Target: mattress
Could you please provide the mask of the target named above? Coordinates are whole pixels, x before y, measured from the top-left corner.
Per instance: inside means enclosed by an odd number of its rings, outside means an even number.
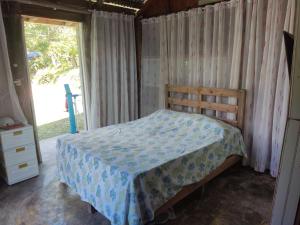
[[[160,110],[150,115],[138,120],[122,124],[114,125],[74,135],[67,135],[58,139],[57,144],[57,160],[59,180],[67,185],[73,190],[80,195],[81,199],[89,203],[98,211],[108,218],[112,225],[137,225],[144,224],[154,219],[154,212],[177,193],[185,186],[199,181],[224,162],[231,155],[245,155],[245,147],[241,133],[238,129],[224,123],[199,114],[191,114],[176,112],[168,110]]]

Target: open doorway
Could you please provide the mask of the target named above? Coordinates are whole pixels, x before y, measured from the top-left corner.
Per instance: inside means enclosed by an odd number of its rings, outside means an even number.
[[[24,30],[27,53],[28,68],[31,82],[34,107],[38,135],[41,147],[41,151],[44,159],[47,158],[47,146],[53,146],[56,141],[56,137],[70,132],[70,126],[68,109],[68,105],[66,101],[66,94],[64,85],[69,84],[71,91],[75,97],[73,97],[76,121],[76,126],[78,131],[84,129],[84,116],[80,72],[78,34],[79,23],[35,17],[24,16]]]

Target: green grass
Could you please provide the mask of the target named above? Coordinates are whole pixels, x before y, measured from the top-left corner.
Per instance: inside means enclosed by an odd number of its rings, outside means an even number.
[[[63,119],[46,124],[41,125],[36,128],[38,128],[38,132],[39,140],[50,138],[70,132],[69,118],[65,118]],[[77,129],[79,130],[83,130],[84,128],[84,116],[85,115],[81,114],[77,116]]]

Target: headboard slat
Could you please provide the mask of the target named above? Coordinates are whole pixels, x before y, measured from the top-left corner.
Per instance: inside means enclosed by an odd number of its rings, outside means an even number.
[[[217,112],[230,113],[235,114],[236,118],[232,119],[216,118],[239,128],[242,130],[243,129],[244,113],[246,90],[241,90],[218,88],[198,87],[180,86],[176,86],[166,85],[166,108],[169,108],[174,105],[184,106],[198,109],[196,111],[201,113],[202,109],[213,110]],[[203,100],[203,96],[209,96],[235,98],[237,103],[236,105],[220,103],[216,102],[217,98],[211,98],[215,101],[213,102]],[[196,101],[193,97],[193,100],[186,98],[191,95],[197,96]],[[171,95],[171,93],[178,93],[182,95]]]
[[[194,100],[183,99],[169,98],[168,99],[168,103],[172,105],[178,105],[183,106],[192,107],[196,108],[199,107],[199,102]]]
[[[219,103],[207,102],[202,101],[200,102],[199,103],[199,107],[203,109],[207,109],[212,110],[223,112],[230,113],[238,113],[238,106],[234,105],[224,104]]]
[[[213,88],[201,87],[197,89],[201,92],[202,95],[212,96],[227,97],[238,97],[239,95],[239,90],[230,89],[218,88]]]

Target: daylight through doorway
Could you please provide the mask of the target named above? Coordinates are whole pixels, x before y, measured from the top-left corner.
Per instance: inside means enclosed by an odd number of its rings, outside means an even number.
[[[33,17],[24,17],[24,29],[27,52],[28,69],[30,76],[34,106],[38,135],[40,141],[58,136],[70,132],[70,127],[68,109],[66,101],[64,85],[69,84],[71,90],[77,97],[73,98],[75,109],[76,123],[78,130],[84,129],[84,123],[82,95],[81,88],[78,37],[78,23]]]

